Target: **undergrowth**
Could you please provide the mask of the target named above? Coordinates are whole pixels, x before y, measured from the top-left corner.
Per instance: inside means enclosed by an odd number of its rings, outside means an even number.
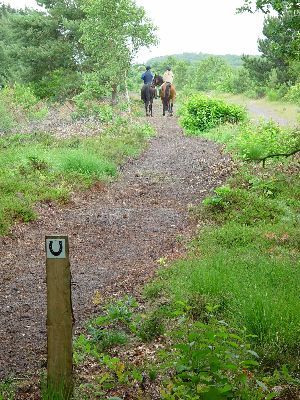
[[[95,393],[101,393],[102,398],[123,398],[126,393],[133,399],[147,399],[158,398],[168,400],[199,399],[230,399],[241,400],[292,399],[293,393],[297,395],[300,382],[298,338],[300,334],[300,319],[298,309],[300,278],[298,269],[300,244],[298,231],[300,198],[299,186],[299,166],[296,161],[286,164],[278,163],[265,169],[255,165],[245,165],[222,187],[192,210],[193,216],[201,220],[204,227],[189,244],[187,256],[171,263],[165,257],[156,261],[160,266],[156,279],[144,287],[144,304],[139,304],[133,299],[120,299],[103,307],[103,314],[87,324],[86,333],[79,336],[75,342],[75,359],[79,368],[90,360],[96,360],[99,370],[95,381],[79,386],[77,394],[87,399],[97,398]]]
[[[201,232],[189,243],[187,256],[171,263],[164,257],[157,261],[160,266],[156,279],[148,284],[144,290],[145,302],[142,306],[135,304],[136,311],[122,312],[121,321],[116,312],[108,318],[108,306],[104,310],[104,316],[99,317],[101,334],[97,338],[88,330],[76,340],[76,357],[80,365],[86,357],[97,358],[99,369],[97,381],[81,387],[78,392],[85,391],[86,398],[96,398],[95,393],[100,391],[104,399],[114,395],[122,399],[127,392],[134,399],[233,399],[237,400],[274,399],[292,399],[299,395],[300,376],[298,339],[300,334],[300,319],[298,310],[300,285],[299,264],[299,218],[300,200],[299,163],[297,159],[288,160],[276,159],[270,161],[265,169],[261,165],[245,163],[241,160],[249,157],[249,151],[246,156],[240,142],[250,137],[248,126],[225,126],[223,134],[221,128],[206,132],[206,136],[227,144],[240,166],[235,175],[191,211],[194,217],[201,220]],[[274,151],[288,150],[283,146],[295,146],[295,134],[291,131],[284,132],[272,123],[252,127],[255,133],[266,140],[248,142],[259,146],[261,155]],[[133,356],[137,347],[143,349],[143,354]],[[126,342],[119,339],[121,331],[126,338]],[[242,129],[246,129],[247,135],[243,137]],[[119,306],[127,303],[119,300]],[[115,329],[120,333],[115,338]]]
[[[121,299],[103,307],[103,313],[87,325],[86,332],[75,340],[75,359],[79,366],[86,365],[88,358],[96,360],[99,369],[96,381],[79,385],[78,393],[86,399],[96,398],[95,393],[100,393],[103,398],[124,397],[124,393],[130,393],[131,399],[233,399],[237,400],[280,399],[293,399],[292,394],[297,395],[299,383],[299,350],[300,320],[298,308],[300,284],[299,267],[299,167],[295,161],[287,164],[278,163],[266,169],[256,166],[245,165],[222,187],[216,189],[214,194],[192,210],[193,215],[207,224],[190,244],[187,256],[171,263],[165,258],[156,261],[160,266],[156,279],[148,284],[143,291],[145,300],[142,305],[131,299]],[[137,354],[135,348],[141,348]]]
[[[25,121],[38,120],[46,116],[48,112],[47,106],[35,96],[33,89],[28,86],[15,84],[13,87],[7,87],[1,90],[0,91],[0,132],[5,132],[9,131]]]
[[[39,201],[55,201],[64,202],[68,201],[70,194],[73,190],[87,187],[99,180],[109,179],[117,175],[117,168],[126,158],[137,156],[143,147],[147,138],[153,134],[152,128],[148,125],[134,125],[125,119],[119,118],[99,135],[87,138],[79,137],[73,137],[69,139],[58,139],[46,133],[24,134],[11,134],[0,137],[0,161],[1,165],[0,178],[0,189],[1,193],[0,206],[0,235],[6,233],[14,221],[20,221],[27,222],[35,218],[34,204]]]
[[[252,160],[254,161],[273,154],[280,154],[292,152],[294,150],[300,149],[300,137],[299,128],[286,128],[280,127],[276,122],[272,121],[261,121],[257,124],[247,122],[234,126],[227,124],[200,134],[203,136],[221,143],[225,145],[227,150],[234,153],[236,157],[245,160]],[[272,162],[283,161],[282,157],[276,157],[275,160],[269,159],[268,162]]]

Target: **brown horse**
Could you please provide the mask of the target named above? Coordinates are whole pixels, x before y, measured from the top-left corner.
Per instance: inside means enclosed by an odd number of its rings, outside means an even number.
[[[173,104],[175,100],[176,96],[176,93],[174,85],[167,82],[165,82],[162,86],[160,95],[163,105],[163,115],[164,117],[167,110],[168,114],[168,115],[172,116],[173,114]]]
[[[163,82],[163,78],[159,75],[155,75],[153,81],[156,86],[158,85],[162,85],[161,87],[160,96],[162,101],[163,107],[163,115],[164,117],[167,110],[168,114],[168,115],[172,116],[173,114],[173,104],[175,100],[176,96],[176,91],[174,85],[167,82]]]

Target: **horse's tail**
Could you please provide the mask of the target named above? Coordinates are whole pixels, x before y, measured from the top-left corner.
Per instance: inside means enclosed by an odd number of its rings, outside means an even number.
[[[169,102],[170,98],[170,93],[171,85],[169,84],[165,84],[164,99],[164,104],[167,106]]]
[[[151,96],[150,89],[150,85],[144,85],[144,87],[142,89],[142,98],[144,102],[150,102]]]

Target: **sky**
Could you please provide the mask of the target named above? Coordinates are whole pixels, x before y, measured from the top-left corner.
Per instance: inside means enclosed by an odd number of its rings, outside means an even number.
[[[259,13],[251,14],[247,13],[236,15],[236,8],[242,5],[244,0],[136,0],[137,5],[144,7],[148,16],[158,28],[158,36],[160,41],[158,45],[149,49],[145,48],[138,53],[135,62],[144,63],[151,58],[164,55],[179,54],[186,52],[216,54],[220,55],[225,54],[259,54],[256,41],[262,36],[263,14]],[[3,0],[16,8],[21,8],[25,6],[32,7],[36,4],[34,0]]]
[[[243,4],[243,0],[140,0],[136,0],[137,4],[144,7],[148,15],[159,28],[158,35],[160,38],[160,44],[155,48],[151,48],[151,51],[144,49],[138,54],[137,61],[144,62],[150,58],[158,56],[188,52],[218,54],[259,54],[257,46],[257,39],[262,36],[263,18],[263,14],[259,13],[251,14],[247,13],[236,15],[236,8]]]

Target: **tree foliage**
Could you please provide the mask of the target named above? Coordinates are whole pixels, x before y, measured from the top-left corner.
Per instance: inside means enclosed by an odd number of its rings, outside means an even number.
[[[145,16],[145,11],[142,7],[138,7],[133,0],[90,0],[82,4],[82,9],[87,17],[82,21],[80,29],[82,34],[81,39],[87,59],[87,70],[90,74],[90,80],[97,84],[111,88],[114,94],[118,85],[124,81],[136,52],[143,46],[149,46],[156,43],[155,28],[149,19]]]
[[[252,12],[260,10],[265,13],[269,13],[272,9],[280,14],[287,11],[299,11],[299,0],[254,0],[256,1],[250,0],[244,0],[243,6],[238,9],[239,12],[243,12],[245,11]]]
[[[37,81],[41,79],[48,73],[58,68],[75,69],[76,65],[73,55],[73,49],[71,44],[62,32],[57,20],[50,18],[47,14],[32,10],[13,15],[10,22],[12,27],[15,46],[11,49],[14,58],[18,58],[25,68],[24,76],[23,77],[24,81]]]
[[[0,81],[1,86],[16,82],[32,85],[38,95],[57,99],[74,95],[79,91],[82,79],[92,95],[103,95],[109,87],[115,92],[119,84],[124,82],[134,55],[143,46],[147,46],[157,43],[155,28],[152,23],[146,16],[143,8],[137,6],[134,0],[88,0],[83,2],[79,0],[38,0],[38,5],[43,6],[44,10],[40,11],[30,9],[20,10],[15,10],[3,4],[0,9]]]
[[[300,25],[299,0],[258,0],[254,1],[248,0],[244,0],[244,4],[239,10],[240,12],[249,11],[247,12],[262,11],[267,14],[265,19],[263,29],[263,33],[264,37],[258,40],[259,47],[262,57],[243,57],[244,65],[250,75],[255,81],[257,85],[261,85],[270,88],[273,96],[275,90],[280,98],[287,92],[289,87],[299,82],[300,60]]]
[[[259,40],[259,48],[264,58],[272,64],[273,68],[276,68],[278,72],[279,82],[282,83],[290,81],[294,83],[296,77],[290,69],[290,66],[293,61],[300,61],[300,14],[290,12],[286,12],[276,17],[272,16],[268,16],[264,22],[263,33],[265,38]]]
[[[6,82],[14,81],[18,74],[17,71],[21,70],[17,59],[13,59],[11,50],[13,47],[13,33],[11,25],[10,20],[16,12],[16,11],[9,6],[4,4],[0,5],[0,85],[4,86]]]

